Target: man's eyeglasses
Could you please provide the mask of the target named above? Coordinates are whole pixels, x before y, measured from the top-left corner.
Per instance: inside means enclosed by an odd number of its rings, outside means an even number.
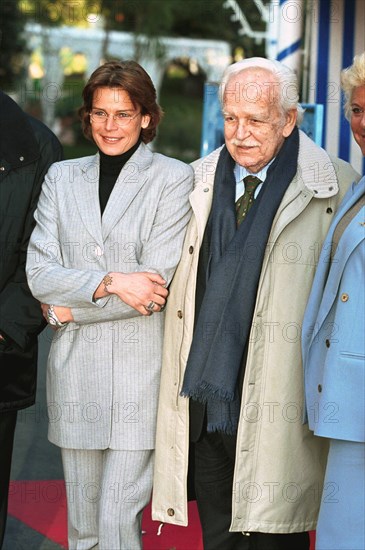
[[[98,123],[105,123],[111,115],[117,125],[121,127],[126,126],[135,118],[142,113],[138,112],[134,115],[124,112],[113,114],[109,114],[102,110],[94,109],[89,113],[91,121]]]

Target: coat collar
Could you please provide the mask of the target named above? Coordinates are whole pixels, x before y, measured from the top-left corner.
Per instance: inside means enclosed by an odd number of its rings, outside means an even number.
[[[298,166],[297,174],[286,192],[276,218],[277,219],[283,209],[290,205],[296,197],[301,196],[301,201],[292,205],[290,214],[294,219],[313,197],[318,198],[328,198],[336,195],[339,189],[338,180],[334,166],[328,154],[316,144],[301,131],[299,131],[300,141],[299,145]],[[195,173],[195,187],[190,196],[190,201],[197,223],[199,238],[202,239],[212,203],[215,172],[222,146],[215,150],[207,156],[192,163]]]
[[[328,198],[336,195],[339,190],[339,186],[335,168],[331,159],[324,149],[317,146],[303,131],[299,130],[299,134],[300,140],[299,144],[298,167],[298,173],[294,181],[296,185],[290,185],[288,192],[290,194],[295,186],[294,194],[296,194],[301,191],[309,191],[311,195],[317,198]],[[201,158],[191,164],[195,171],[196,180],[196,185],[191,196],[192,202],[200,195],[204,187],[211,189],[214,184],[215,169],[223,146],[212,152],[209,156]]]
[[[316,145],[304,132],[299,131],[300,136],[300,140],[298,162],[298,171],[297,178],[300,185],[310,191],[315,198],[328,198],[337,195],[339,190],[339,186],[335,167],[333,162],[325,150]]]
[[[4,164],[6,163],[9,169],[15,169],[33,162],[39,158],[40,154],[40,149],[29,121],[29,115],[25,114],[19,106],[7,95],[0,91],[0,126],[1,130],[0,159]]]
[[[140,146],[125,165],[121,171],[110,196],[102,218],[102,227],[103,239],[105,240],[116,224],[124,214],[135,197],[146,183],[148,178],[147,168],[151,165],[153,154],[147,146],[141,144]]]
[[[100,162],[99,154],[89,157],[78,159],[81,175],[72,187],[76,202],[82,219],[89,232],[93,236],[97,243],[102,244],[126,211],[134,198],[146,182],[148,178],[147,169],[152,162],[153,154],[146,145],[142,144],[123,167],[112,191],[101,219],[99,199],[99,184]]]

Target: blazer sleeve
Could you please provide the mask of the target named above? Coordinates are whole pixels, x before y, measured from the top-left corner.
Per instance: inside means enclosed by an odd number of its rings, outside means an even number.
[[[189,201],[189,196],[193,186],[193,173],[192,168],[179,162],[180,170],[175,171],[175,179],[166,184],[159,200],[153,225],[148,241],[144,244],[139,264],[134,272],[153,272],[158,273],[166,280],[168,285],[171,281],[180,258],[184,236],[191,213]],[[125,319],[142,315],[115,296],[111,296],[109,300],[103,303],[101,307],[95,308],[95,304],[86,304],[82,307],[71,307],[75,322],[82,324],[99,322],[111,320]]]
[[[56,185],[59,173],[55,164],[46,175],[35,215],[36,225],[30,239],[27,255],[26,270],[29,286],[33,294],[41,303],[54,303],[54,295],[63,296],[56,305],[71,307],[76,306],[81,306],[88,302],[92,302],[94,292],[107,272],[68,268],[62,264],[62,246],[58,229],[58,222],[59,218],[56,189]]]

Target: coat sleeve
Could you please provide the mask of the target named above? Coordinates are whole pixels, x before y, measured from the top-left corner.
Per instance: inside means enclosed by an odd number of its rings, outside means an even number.
[[[9,280],[2,290],[0,297],[1,308],[0,325],[0,332],[10,339],[21,349],[26,349],[36,335],[42,331],[45,325],[39,303],[31,294],[26,278],[25,270],[27,249],[31,233],[34,227],[34,213],[44,177],[51,164],[63,159],[62,147],[56,137],[48,131],[40,140],[40,157],[35,168],[35,172],[32,176],[32,183],[33,187],[27,215],[24,221],[20,250],[17,266],[13,276]]]
[[[139,264],[135,272],[153,272],[158,273],[170,284],[181,255],[182,245],[186,229],[191,213],[189,201],[189,195],[192,190],[193,182],[193,173],[190,167],[186,166],[173,182],[168,182],[160,199],[152,229],[148,240],[144,245]],[[102,307],[96,308],[91,303],[84,307],[71,308],[76,323],[92,323],[112,320],[125,319],[141,315],[114,295]]]
[[[90,323],[121,319],[127,319],[141,314],[114,296],[93,302],[93,294],[106,273],[105,271],[91,271],[67,268],[62,265],[62,244],[59,239],[57,226],[58,212],[55,188],[56,170],[46,176],[35,217],[37,224],[31,238],[28,251],[27,272],[30,287],[34,295],[42,302],[71,307],[75,322],[80,323]],[[192,188],[193,173],[189,167],[184,166],[184,170],[180,170],[180,174],[172,183],[168,182],[160,199],[149,239],[144,246],[140,263],[135,271],[147,271],[159,273],[169,282],[173,274],[179,259],[186,226],[190,216],[188,196]],[[54,300],[55,295],[63,297],[56,304]],[[46,247],[39,243],[53,243]]]
[[[62,201],[62,194],[57,193],[57,185],[63,186],[63,181],[58,181],[59,177],[58,166],[54,164],[46,175],[35,214],[36,225],[30,239],[27,256],[26,271],[29,286],[33,294],[40,302],[44,303],[70,307],[82,306],[87,303],[92,303],[94,292],[108,271],[97,271],[64,267],[62,259],[63,253],[63,244],[59,235],[59,201]],[[58,300],[54,301],[57,295]]]

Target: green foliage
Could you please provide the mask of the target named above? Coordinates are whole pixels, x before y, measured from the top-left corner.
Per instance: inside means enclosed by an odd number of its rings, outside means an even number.
[[[202,83],[197,77],[194,83],[190,82],[193,77],[184,78],[182,74],[177,71],[173,71],[172,75],[166,74],[162,85],[161,94],[159,101],[165,113],[159,128],[155,144],[155,149],[159,152],[177,158],[186,162],[191,162],[200,156],[200,141],[201,137],[203,88]]]
[[[95,154],[97,150],[96,146],[91,142],[85,139],[74,145],[63,145],[64,155],[65,159],[71,159],[78,158]]]
[[[83,135],[78,111],[82,103],[82,93],[85,83],[82,76],[73,75],[65,79],[61,96],[56,105],[55,116],[60,120],[62,127],[72,130],[76,144],[82,144],[86,141],[85,146],[89,146]],[[73,158],[83,155],[74,154]]]
[[[253,40],[239,35],[239,24],[232,20],[232,11],[224,6],[225,0],[21,0],[23,18],[50,26],[60,25],[89,26],[94,22],[100,23],[102,17],[105,29],[132,32],[138,35],[143,34],[154,40],[150,43],[155,47],[157,38],[164,36],[175,36],[195,38],[216,39],[228,41],[232,45],[232,49],[241,46],[251,55],[263,55],[263,47],[255,44]],[[264,30],[265,26],[261,19],[260,13],[252,0],[237,0],[253,29]],[[89,18],[89,12],[95,13],[95,18]],[[11,2],[15,4],[17,0],[1,0]]]
[[[49,26],[61,25],[88,26],[92,28],[93,23],[102,23],[106,31],[116,30],[135,33],[136,57],[137,62],[139,58],[140,35],[146,35],[149,40],[149,50],[152,55],[163,58],[165,52],[159,39],[164,36],[169,36],[224,40],[230,43],[233,51],[239,48],[245,56],[264,55],[264,46],[255,44],[254,40],[239,34],[239,24],[232,20],[232,11],[224,7],[225,0],[21,0],[24,20],[30,20]],[[165,116],[160,126],[154,148],[166,154],[190,162],[199,156],[203,99],[202,83],[195,80],[181,59],[179,64],[177,59],[173,74],[166,75],[161,91],[160,102],[165,112]],[[57,115],[70,123],[70,117],[74,117],[72,124],[77,137],[76,146],[69,147],[67,155],[80,156],[93,147],[80,136],[79,123],[75,114],[79,103],[75,104],[75,94],[71,98],[65,94],[57,106]],[[237,0],[253,29],[264,30],[264,26],[253,0]],[[103,58],[108,59],[108,31],[103,48]],[[6,2],[13,6],[19,0],[0,0],[0,5]],[[200,86],[199,94],[192,90],[196,85]],[[12,37],[12,51],[15,43]],[[89,13],[94,13],[95,17],[90,17]]]
[[[26,49],[24,40],[21,35],[23,24],[21,14],[18,9],[17,3],[12,0],[4,0],[0,2],[0,87],[5,90],[14,90],[19,83],[24,74],[23,59],[23,55]]]
[[[134,32],[138,34],[142,33],[152,37],[163,36],[169,33],[176,16],[175,9],[177,2],[176,0],[101,0],[101,13],[110,20],[109,27],[118,30],[126,30]]]
[[[163,36],[173,36],[224,40],[230,42],[233,49],[240,46],[249,51],[250,55],[263,55],[263,48],[256,45],[250,38],[239,36],[239,24],[232,20],[232,11],[224,7],[224,0],[101,0],[100,12],[106,19],[107,29],[133,32],[137,34],[144,34],[151,38]],[[265,26],[253,0],[237,0],[254,29],[263,30]]]
[[[88,14],[92,7],[99,9],[100,0],[93,2],[90,0],[18,0],[20,8],[24,19],[37,23],[43,24],[48,27],[64,25],[77,26],[89,26]],[[10,0],[16,4],[17,0]]]
[[[77,113],[82,103],[82,91],[85,84],[84,80],[82,76],[78,78],[74,76],[72,76],[65,79],[63,86],[62,93],[60,98],[56,104],[56,116],[61,117],[73,115],[77,118]]]

